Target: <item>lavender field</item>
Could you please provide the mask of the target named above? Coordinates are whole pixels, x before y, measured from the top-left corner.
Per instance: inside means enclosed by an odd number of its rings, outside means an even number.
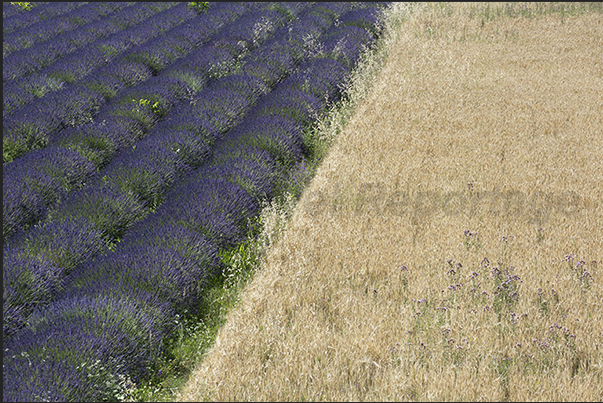
[[[366,49],[370,49],[381,33],[381,17],[389,3],[253,3],[210,2],[206,8],[183,2],[145,3],[122,2],[106,3],[3,3],[3,395],[5,401],[86,401],[119,400],[125,378],[137,385],[154,374],[156,362],[176,330],[179,316],[194,316],[210,280],[224,271],[224,254],[241,244],[256,229],[253,224],[264,202],[298,188],[317,145],[311,134],[312,124],[344,95],[345,83]]]

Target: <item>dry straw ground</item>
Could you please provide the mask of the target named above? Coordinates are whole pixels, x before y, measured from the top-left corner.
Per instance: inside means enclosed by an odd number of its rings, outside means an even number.
[[[250,400],[257,401],[344,400],[574,400],[599,401],[603,400],[603,79],[603,18],[601,10],[586,10],[587,5],[565,5],[460,3],[407,5],[398,2],[386,42],[387,56],[378,76],[341,131],[295,209],[287,229],[273,247],[209,350],[179,395],[182,400]]]

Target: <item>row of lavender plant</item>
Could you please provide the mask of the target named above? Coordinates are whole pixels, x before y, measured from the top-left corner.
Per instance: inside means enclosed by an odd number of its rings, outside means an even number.
[[[31,103],[3,121],[4,134],[3,141],[4,162],[8,162],[29,151],[46,146],[62,129],[90,122],[96,117],[103,121],[98,115],[99,108],[111,100],[112,105],[131,101],[123,92],[132,86],[143,83],[169,65],[178,62],[193,50],[199,42],[206,42],[209,35],[215,31],[216,21],[201,19],[194,25],[173,29],[141,47],[130,49],[117,60],[95,72],[93,78],[67,85],[61,90]],[[244,6],[234,3],[225,4],[219,3],[222,7],[215,7],[218,20],[228,20],[233,16],[240,15],[240,9],[246,10]],[[191,11],[186,8],[175,7],[166,17],[170,19],[169,24],[175,23]],[[155,20],[153,30],[163,31],[165,27],[160,21]],[[76,63],[75,67],[85,67],[85,63]],[[65,66],[72,71],[74,66]],[[121,99],[114,100],[118,93]],[[252,8],[258,6],[251,4]],[[72,74],[67,71],[65,75]]]
[[[97,22],[104,17],[108,17],[113,13],[122,9],[133,6],[135,3],[122,2],[124,3],[93,3],[52,19],[51,21],[45,20],[32,25],[24,32],[15,32],[3,35],[3,58],[14,52],[28,48],[35,44],[48,40],[57,36],[74,30],[80,27]]]
[[[80,54],[79,62],[71,56],[87,43],[116,32],[123,28],[123,24],[138,23],[147,18],[152,11],[138,8],[132,11],[128,10],[120,18],[103,20],[88,30],[83,27],[70,33],[8,56],[3,65],[3,73],[7,76],[13,77],[14,86],[27,88],[28,74],[39,73],[44,66],[48,66],[62,58],[66,58],[65,62],[74,62],[74,64],[60,63],[47,69],[44,76],[38,77],[52,80],[50,84],[54,87],[59,87],[63,84],[75,81],[87,72],[94,64],[101,65],[109,62],[104,50],[111,51],[106,46],[91,54],[93,60],[85,60],[86,53]],[[186,5],[180,5],[155,15],[144,23],[148,24],[146,35],[151,37],[164,34],[169,30],[196,16]],[[23,127],[29,115],[30,119],[36,112],[45,112],[50,102],[57,102],[61,99],[39,99],[27,108],[21,108],[18,115],[13,120],[10,125],[4,124],[4,130],[10,130],[15,136],[26,131]],[[55,131],[65,124],[55,112],[52,116],[52,120],[57,121],[52,126],[50,117],[39,123],[38,127],[30,124],[31,129],[44,130],[51,133]],[[90,90],[88,86],[77,83],[82,88]],[[98,92],[95,88],[90,88],[94,94]],[[5,103],[14,101],[9,98]],[[124,22],[126,16],[131,17]],[[106,95],[101,92],[99,96]],[[64,66],[64,70],[59,69]],[[24,77],[15,81],[19,77]]]
[[[143,43],[155,37],[162,32],[157,26],[158,20],[163,19],[170,15],[168,7],[171,3],[164,3],[163,8],[153,3],[142,3],[121,11],[111,18],[107,18],[89,26],[83,27],[75,33],[79,37],[83,36],[94,41],[60,57],[32,74],[25,75],[6,83],[3,89],[3,117],[9,116],[23,106],[37,98],[41,98],[48,93],[62,89],[65,84],[81,80],[84,76],[94,74],[96,70],[109,63],[121,53],[135,46],[139,46]],[[41,55],[45,54],[44,50],[39,50]],[[27,54],[23,61],[27,63]]]
[[[246,218],[252,217],[259,209],[258,194],[270,194],[279,177],[274,171],[280,161],[301,159],[302,128],[297,122],[307,122],[312,119],[312,109],[319,108],[320,100],[314,97],[313,106],[305,105],[305,113],[290,114],[290,109],[278,104],[282,94],[325,88],[324,75],[316,74],[325,67],[321,58],[315,64],[309,63],[298,78],[297,84],[280,84],[277,89],[256,106],[242,125],[219,141],[211,161],[180,186],[171,191],[167,202],[159,207],[151,220],[137,227],[118,246],[115,252],[92,262],[92,266],[75,273],[73,285],[59,301],[34,314],[30,320],[33,324],[19,340],[17,351],[25,352],[34,363],[25,377],[20,377],[20,390],[6,389],[12,397],[41,396],[45,399],[71,400],[75,396],[95,399],[116,392],[105,385],[118,385],[120,373],[135,377],[142,376],[161,348],[161,339],[174,328],[173,315],[187,308],[192,308],[207,276],[220,267],[216,257],[216,247],[236,243],[244,233]],[[15,367],[29,368],[22,354],[11,358],[5,381],[14,386]],[[114,339],[85,337],[92,332],[99,332]],[[105,326],[92,319],[100,314],[106,318]],[[123,310],[113,315],[107,314],[117,306]],[[69,361],[81,365],[77,368],[69,367]],[[330,87],[336,88],[337,82],[333,79]],[[58,341],[68,339],[68,345]],[[51,377],[48,368],[55,369]],[[40,384],[52,386],[41,389]],[[7,349],[16,348],[16,342]],[[266,100],[271,96],[275,101]]]
[[[85,5],[85,3],[79,2],[50,2],[46,4],[34,7],[26,12],[20,9],[20,12],[10,14],[3,18],[3,35],[8,34],[20,29],[24,29],[40,21],[53,18],[69,12]],[[3,5],[7,5],[7,3],[3,3]]]
[[[136,148],[122,154],[103,171],[104,176],[70,197],[46,223],[44,228],[37,227],[27,237],[22,231],[15,241],[8,244],[27,244],[29,254],[38,255],[37,248],[49,249],[50,238],[54,243],[70,245],[76,241],[72,248],[77,248],[77,237],[73,237],[73,232],[69,231],[71,242],[64,240],[58,235],[67,224],[51,224],[61,217],[68,216],[75,211],[88,211],[86,218],[90,219],[93,212],[92,221],[104,231],[105,238],[111,242],[118,238],[129,224],[141,218],[145,208],[154,207],[163,190],[172,183],[175,177],[190,167],[200,165],[216,137],[236,124],[238,116],[243,116],[255,99],[266,90],[266,85],[260,80],[249,76],[222,77],[194,98],[193,105],[183,101],[177,109],[177,113],[153,131],[149,137],[138,144]],[[54,263],[53,270],[66,271],[89,257],[85,248],[85,253],[70,253],[66,258],[62,255],[46,257]],[[14,306],[28,306],[11,302],[13,298],[5,300],[5,332],[11,328]],[[110,211],[99,211],[99,205],[109,209],[118,205],[127,206],[128,214],[124,217],[111,216]],[[18,284],[22,274],[17,269],[6,278],[7,288],[17,288],[9,284]],[[105,245],[99,234],[96,253]],[[253,59],[257,61],[269,57],[260,52]],[[11,248],[5,248],[5,256],[23,254],[20,250],[11,254],[7,252]],[[90,227],[82,224],[83,235]],[[270,79],[274,82],[279,76],[274,74]],[[136,197],[140,204],[132,200],[132,196]],[[69,251],[70,247],[65,246],[63,252]],[[193,121],[190,116],[200,117]],[[22,296],[18,301],[24,302]],[[18,295],[29,295],[22,292]],[[74,223],[73,228],[80,224]]]
[[[121,76],[133,84],[146,78],[147,80],[107,105],[96,115],[97,120],[59,133],[61,137],[49,149],[32,152],[11,164],[5,164],[3,185],[4,205],[4,229],[3,233],[5,237],[18,227],[41,218],[46,206],[58,199],[61,188],[69,184],[81,183],[96,169],[108,161],[122,145],[124,138],[136,139],[144,134],[144,129],[137,121],[144,121],[148,127],[156,115],[141,105],[126,107],[126,112],[136,113],[133,118],[115,116],[111,113],[116,109],[123,108],[149,84],[151,73],[147,67],[141,64],[125,60],[121,63],[114,63],[106,68],[103,74],[99,74],[91,81],[101,86],[123,87],[127,85],[114,76]],[[220,27],[246,10],[242,7],[217,6],[215,11],[222,19],[216,18],[212,19],[216,25],[199,24],[203,29],[197,28],[194,39],[198,41],[205,40]],[[164,80],[170,76],[181,77],[190,91],[198,91],[206,80],[204,76],[180,70],[180,73],[169,73],[163,76]],[[72,114],[78,115],[76,95],[72,92],[68,94],[61,94],[61,98],[70,98],[74,105]],[[191,61],[181,60],[179,64],[192,66],[195,58],[199,59],[202,49]],[[85,157],[91,156],[92,164],[73,150],[82,151]],[[164,97],[161,112],[166,112],[168,98]],[[155,87],[161,78],[154,77]],[[95,152],[100,155],[90,156],[90,151]],[[56,181],[56,175],[61,176]]]
[[[153,61],[140,60],[144,55],[160,46],[159,41],[166,37],[159,36],[152,44],[140,50],[133,49],[117,61],[109,64],[97,72],[97,79],[65,85],[63,89],[43,98],[35,100],[10,117],[3,119],[3,159],[6,163],[34,149],[46,146],[56,133],[66,127],[75,126],[91,120],[99,107],[121,90],[149,78],[153,73],[149,66]],[[167,12],[153,18],[153,28],[147,29],[156,33],[163,32],[166,27],[161,25],[159,19],[168,19],[169,25],[174,26],[189,18],[186,14],[192,12],[186,7],[175,7]],[[60,75],[68,80],[69,69],[86,69],[86,64],[85,60],[70,66],[65,66],[68,70]]]
[[[223,23],[225,13],[234,13],[237,7],[212,7],[212,13],[203,15],[199,18],[189,19],[179,24],[178,29],[173,29],[174,18],[183,18],[173,14],[175,10],[188,14],[187,18],[192,15],[187,7],[181,6],[169,12],[160,13],[147,20],[143,21],[159,3],[146,3],[138,6],[111,22],[119,25],[122,30],[102,40],[97,41],[82,49],[61,59],[38,71],[35,76],[12,83],[8,86],[10,90],[4,89],[5,97],[5,104],[13,113],[21,104],[29,102],[32,96],[41,97],[47,93],[61,89],[65,83],[76,83],[85,84],[95,76],[107,74],[102,68],[106,64],[140,59],[155,74],[158,70],[145,52],[159,54],[163,51],[174,53],[175,49],[161,49],[160,45],[166,46],[166,41],[184,41],[183,46],[189,42],[197,47],[205,38],[202,34],[196,33],[195,29],[209,30],[217,24]],[[89,88],[99,90],[105,97],[114,95],[106,90],[115,91],[94,82]],[[153,38],[158,39],[151,43],[145,43]],[[111,61],[118,56],[122,56],[120,60]],[[248,8],[253,5],[244,7],[239,4],[238,8]],[[81,81],[85,76],[87,81]],[[161,38],[155,38],[160,34]],[[132,77],[121,77],[125,79]]]
[[[60,58],[70,54],[88,45],[94,41],[116,32],[124,28],[120,26],[120,22],[110,16],[106,16],[90,27],[85,26],[81,26],[77,29],[65,32],[63,34],[35,44],[30,47],[10,53],[3,58],[3,84],[9,83],[15,80],[37,72],[42,68],[54,62]],[[82,11],[87,11],[87,9],[97,6],[88,6]],[[169,7],[169,3],[162,6],[164,9]],[[181,9],[187,9],[187,7],[178,7]],[[175,11],[177,6],[171,8]],[[53,21],[43,21],[46,23]]]
[[[166,115],[173,105],[198,91],[207,80],[210,66],[224,60],[234,61],[246,50],[242,48],[233,52],[209,45],[201,48],[189,58],[180,61],[177,66],[134,87],[103,108],[97,117],[97,121],[62,132],[54,146],[33,152],[5,167],[3,191],[4,197],[4,236],[5,240],[16,228],[36,222],[46,215],[48,206],[59,200],[62,193],[81,185],[110,160],[116,152],[130,146],[153,126],[160,117]],[[247,27],[247,41],[253,34],[253,27],[268,16],[265,11],[251,16],[246,20],[237,20],[238,31],[233,29],[235,23],[225,27],[213,37],[224,43],[244,43],[240,39],[245,37],[241,29]],[[132,99],[151,101],[154,107],[130,103]],[[273,20],[278,18],[278,13],[272,12]],[[79,155],[77,151],[89,157],[91,161]],[[233,37],[227,40],[224,33]]]

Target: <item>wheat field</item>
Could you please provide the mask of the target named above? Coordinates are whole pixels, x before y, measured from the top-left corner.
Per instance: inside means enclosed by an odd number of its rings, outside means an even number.
[[[218,334],[213,346],[199,361],[187,384],[178,392],[178,400],[279,401],[473,400],[550,401],[603,401],[603,16],[600,6],[582,3],[396,3],[388,18],[379,60],[367,59],[364,72],[368,78],[355,81],[358,100],[344,126],[336,134],[317,171],[293,209],[286,229],[272,246]]]

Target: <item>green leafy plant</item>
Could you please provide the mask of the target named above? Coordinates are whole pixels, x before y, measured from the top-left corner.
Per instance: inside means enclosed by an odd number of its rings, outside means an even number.
[[[132,99],[132,103],[133,101],[135,105],[133,111],[140,113],[142,107],[149,107],[149,105],[154,114],[161,114],[159,102],[156,102],[152,104],[150,103],[152,102],[147,99],[140,99],[138,100]]]
[[[209,7],[209,2],[189,2],[188,4],[190,8],[198,13],[201,13],[206,12]]]
[[[28,11],[33,7],[31,3],[29,2],[10,2],[10,4],[20,8],[25,11]]]

